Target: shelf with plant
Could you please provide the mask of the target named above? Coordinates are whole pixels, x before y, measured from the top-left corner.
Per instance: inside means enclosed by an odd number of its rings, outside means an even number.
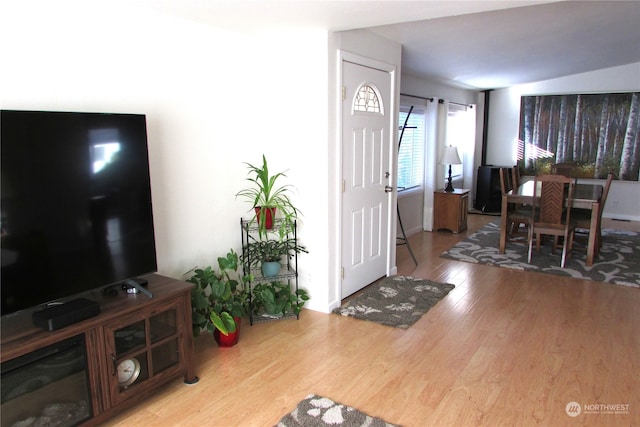
[[[262,320],[271,320],[292,317],[298,318],[302,308],[309,299],[308,293],[303,289],[293,289],[289,283],[274,280],[270,282],[264,282],[255,284],[251,290],[251,319],[252,323]]]
[[[291,264],[289,260],[299,253],[309,253],[305,246],[298,243],[296,237],[286,237],[283,239],[269,239],[261,240],[249,235],[249,242],[243,250],[243,262],[248,265],[258,278],[258,271],[264,277],[271,277],[282,274],[281,270],[282,266],[286,267],[284,274],[296,274],[295,268]],[[273,267],[272,274],[267,271],[268,267]],[[270,263],[276,264],[276,266],[269,266]]]

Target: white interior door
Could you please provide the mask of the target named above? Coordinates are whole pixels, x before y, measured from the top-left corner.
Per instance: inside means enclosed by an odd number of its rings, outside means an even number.
[[[342,206],[342,284],[341,298],[345,298],[386,274],[388,265],[391,193],[391,139],[393,135],[390,118],[391,110],[391,73],[349,62],[342,61],[343,85],[342,132],[342,171],[343,183]]]

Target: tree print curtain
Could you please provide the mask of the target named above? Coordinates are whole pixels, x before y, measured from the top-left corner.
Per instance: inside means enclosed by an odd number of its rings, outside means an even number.
[[[639,118],[640,100],[639,92],[627,93],[553,95],[541,96],[525,96],[521,97],[518,163],[525,174],[531,175],[548,173],[553,163],[571,163],[576,165],[576,177],[603,179],[610,170],[618,180],[640,181],[640,122]]]

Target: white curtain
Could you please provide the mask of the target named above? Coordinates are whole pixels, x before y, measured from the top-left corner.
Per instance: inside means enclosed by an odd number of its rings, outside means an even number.
[[[453,128],[453,132],[448,132],[448,138],[446,145],[456,145],[462,162],[462,167],[458,168],[462,175],[462,179],[458,179],[454,188],[462,188],[471,190],[474,188],[475,178],[474,167],[475,151],[476,112],[474,106],[463,106],[454,104],[450,104],[448,110],[448,125],[450,129]]]
[[[440,187],[438,179],[438,163],[440,152],[438,149],[439,143],[439,132],[442,127],[439,124],[439,113],[440,105],[436,99],[428,104],[425,112],[426,126],[425,169],[424,191],[423,228],[425,231],[432,231],[433,225],[433,192]]]

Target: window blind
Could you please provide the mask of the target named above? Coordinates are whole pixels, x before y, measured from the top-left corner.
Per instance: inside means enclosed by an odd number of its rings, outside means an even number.
[[[398,190],[401,191],[421,186],[423,182],[424,158],[425,134],[425,115],[423,110],[414,107],[409,118],[401,140],[398,155]],[[399,123],[400,134],[408,114],[410,108],[400,106]]]

